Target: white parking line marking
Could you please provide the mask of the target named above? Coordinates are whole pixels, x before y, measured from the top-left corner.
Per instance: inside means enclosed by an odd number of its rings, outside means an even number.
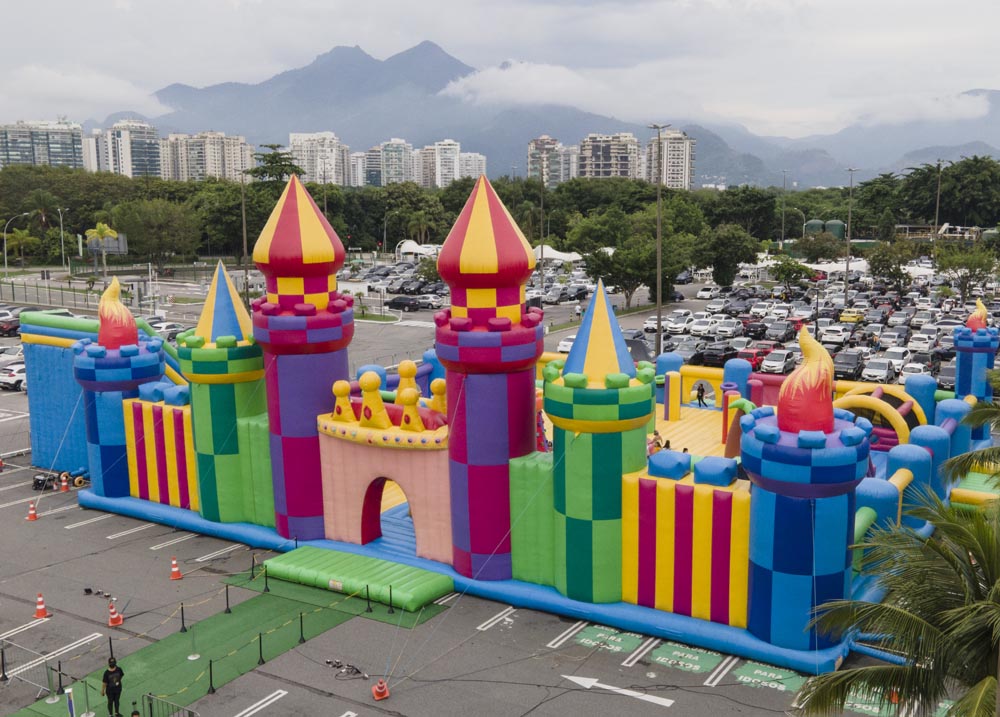
[[[64,526],[65,529],[73,529],[107,519],[113,517],[113,514],[109,513],[76,523]]]
[[[196,534],[191,533],[186,535],[173,539],[149,548],[151,550],[158,550],[190,539],[196,537]]]
[[[37,513],[38,517],[41,517],[54,514],[68,511],[76,509],[80,507],[76,504],[71,505],[63,506],[46,511]]]
[[[108,539],[114,539],[127,536],[135,533],[155,526],[157,523],[146,523],[139,526],[120,532],[105,537]]]
[[[726,674],[735,667],[739,660],[737,656],[727,656],[708,677],[703,685],[713,687],[718,686]]]
[[[31,497],[25,498],[17,500],[2,504],[0,504],[0,508],[4,508],[27,503],[30,502],[39,500],[40,496],[33,496]]]
[[[11,629],[7,632],[0,635],[0,640],[7,639],[46,622],[51,618],[42,618],[34,620],[19,627]]]
[[[456,592],[452,592],[434,601],[434,604],[440,605],[444,605],[456,598],[459,594]]]
[[[195,559],[195,562],[204,562],[241,548],[245,546],[241,544],[235,544]]]
[[[92,633],[91,635],[76,641],[64,647],[28,662],[21,666],[8,672],[8,677],[14,677],[20,674],[40,665],[53,658],[58,657],[74,650],[88,643],[101,638],[103,633]]]
[[[23,487],[31,485],[33,481],[27,481],[22,483],[18,483],[2,487],[0,487],[0,492],[10,490],[16,488]]]
[[[649,652],[654,649],[660,644],[661,640],[656,638],[649,638],[621,663],[622,666],[629,667],[633,666]]]
[[[547,644],[546,647],[553,649],[557,649],[576,634],[585,628],[589,623],[586,621],[578,621],[573,625]]]
[[[237,717],[249,717],[264,709],[288,694],[286,690],[276,690],[276,691],[234,716]]]
[[[489,629],[506,618],[513,614],[517,610],[513,607],[508,605],[508,607],[475,628],[480,631],[485,631]]]

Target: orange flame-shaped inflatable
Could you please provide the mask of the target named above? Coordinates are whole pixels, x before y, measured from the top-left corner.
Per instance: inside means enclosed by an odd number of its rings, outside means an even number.
[[[138,332],[135,320],[128,308],[120,300],[120,286],[116,276],[102,295],[98,307],[99,320],[98,343],[108,349],[118,349],[123,345],[136,344],[138,340]]]
[[[971,314],[967,320],[965,325],[974,332],[981,328],[987,328],[987,307],[982,303],[981,299],[977,298],[976,303],[976,309]]]
[[[783,431],[795,432],[802,431],[815,431],[832,432],[834,423],[832,398],[833,380],[833,362],[828,352],[803,327],[800,332],[799,341],[805,361],[783,383],[779,393],[777,410],[778,426]]]

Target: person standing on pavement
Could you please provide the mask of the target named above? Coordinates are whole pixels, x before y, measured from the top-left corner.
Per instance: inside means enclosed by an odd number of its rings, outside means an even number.
[[[696,390],[696,395],[699,408],[700,407],[706,407],[707,405],[705,401],[705,383],[699,383]]]
[[[579,301],[574,308],[575,317],[578,322],[581,318],[582,314],[582,308]]]
[[[108,711],[109,717],[121,717],[119,710],[122,690],[122,681],[124,674],[122,668],[118,667],[115,657],[111,657],[108,661],[108,669],[103,673],[102,682],[101,695],[107,697],[108,703]]]

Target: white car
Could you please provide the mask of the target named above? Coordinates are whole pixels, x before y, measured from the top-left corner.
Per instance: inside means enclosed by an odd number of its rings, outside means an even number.
[[[922,333],[914,334],[907,345],[907,348],[912,351],[930,351],[934,349],[937,344],[937,340],[934,336]]]
[[[657,329],[657,317],[654,315],[646,318],[643,325],[643,331],[646,333],[656,333]],[[670,315],[663,315],[661,321],[661,326],[664,332],[666,331],[671,321],[675,320],[675,318],[681,318]]]
[[[720,291],[718,286],[706,286],[699,289],[696,295],[696,299],[713,299],[719,296]]]
[[[562,339],[559,343],[557,347],[557,352],[562,353],[569,353],[572,348],[576,338],[576,335],[571,335]]]
[[[898,374],[909,361],[912,354],[909,349],[902,347],[893,347],[886,351],[883,358],[889,361],[893,366],[893,370]]]
[[[20,390],[25,381],[26,371],[26,367],[24,363],[12,363],[0,369],[0,389],[7,390]]]
[[[752,306],[749,313],[753,316],[758,318],[762,318],[768,314],[772,306],[771,302],[758,302]]]
[[[908,363],[903,366],[898,378],[898,384],[905,384],[908,378],[914,375],[929,375],[930,373],[929,369],[924,364],[914,363]]]
[[[720,297],[712,300],[706,305],[706,309],[711,312],[715,313],[724,311],[732,303],[730,299]]]
[[[688,332],[689,328],[696,321],[690,316],[679,317],[670,321],[665,327],[666,332],[673,335],[678,335]],[[654,320],[654,327],[655,325],[655,318]]]
[[[709,336],[714,335],[716,329],[719,323],[717,320],[710,318],[695,320],[690,326],[689,331],[692,336]]]
[[[823,343],[838,343],[842,344],[847,342],[851,334],[850,330],[843,326],[839,325],[833,325],[822,329],[820,341]]]

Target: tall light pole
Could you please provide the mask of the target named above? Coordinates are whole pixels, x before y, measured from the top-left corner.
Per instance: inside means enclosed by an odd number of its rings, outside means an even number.
[[[647,126],[651,129],[655,129],[657,134],[657,175],[656,179],[657,197],[656,246],[656,293],[657,321],[655,351],[657,357],[662,351],[662,224],[662,193],[663,163],[662,130],[671,126],[667,124],[658,124],[652,123]]]
[[[246,215],[245,180],[245,169],[240,175],[241,207],[242,233],[242,242],[243,254],[242,258],[244,282],[244,300],[247,307],[250,308],[249,277],[249,268]]]
[[[779,244],[779,250],[783,249],[783,245],[785,240],[786,229],[785,218],[785,196],[787,188],[787,169],[783,169],[781,170],[783,177],[783,184],[781,208],[781,232]]]
[[[64,229],[63,231],[63,212],[66,211],[68,212],[68,208],[56,208],[59,215],[60,227],[61,258],[61,266],[64,271],[66,269],[65,260]]]
[[[853,178],[857,168],[850,167],[846,169],[850,174],[849,197],[848,219],[846,231],[846,235],[847,249],[846,256],[844,284],[846,292],[849,279],[851,246],[852,234],[852,216],[853,194]]]
[[[29,216],[30,212],[24,212],[8,220],[4,226],[3,235],[4,274],[4,279],[8,279],[8,267],[7,244],[7,229],[12,222],[19,217],[25,217]]]

